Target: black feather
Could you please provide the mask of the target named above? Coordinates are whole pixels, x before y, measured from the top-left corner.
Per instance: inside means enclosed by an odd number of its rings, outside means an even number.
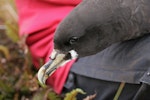
[[[55,49],[57,49],[63,52],[67,52],[72,49],[73,49],[78,53],[80,57],[91,55],[96,53],[102,50],[115,43],[137,38],[150,33],[150,0],[84,0],[61,22],[55,33],[54,42]],[[73,45],[66,45],[71,37],[78,37],[79,40]]]

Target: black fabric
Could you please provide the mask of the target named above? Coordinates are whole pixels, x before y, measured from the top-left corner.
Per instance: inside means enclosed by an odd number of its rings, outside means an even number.
[[[137,92],[133,99],[134,100],[150,100],[150,95],[149,97],[150,93],[150,85],[143,83]]]
[[[132,40],[119,43],[113,45],[107,48],[101,52],[95,55],[90,56],[79,59],[73,66],[71,69],[71,71],[75,73],[93,78],[100,79],[117,82],[121,82],[134,83],[139,84],[140,82],[140,80],[143,76],[146,71],[147,73],[148,68],[150,68],[150,35],[147,35],[140,38]]]
[[[79,59],[78,60],[72,67],[64,88],[63,92],[67,92],[73,90],[71,89],[79,88],[83,89],[88,94],[86,95],[78,95],[78,100],[81,100],[88,95],[94,94],[96,91],[97,95],[95,100],[113,100],[114,97],[119,87],[121,81],[122,82],[126,82],[125,86],[119,98],[119,100],[150,100],[150,95],[149,97],[150,91],[150,35],[147,35],[140,38],[115,44],[107,48],[101,52],[95,55]]]
[[[114,97],[120,85],[120,83],[118,82],[107,81],[93,78],[88,77],[76,74],[72,72],[70,72],[69,76],[67,80],[63,90],[64,93],[71,91],[71,90],[76,88],[80,88],[86,92],[86,95],[81,95],[80,93],[77,97],[78,99],[76,100],[83,100],[86,96],[91,95],[96,93],[97,94],[95,99],[93,100],[113,100]],[[150,91],[150,86],[148,85],[134,84],[130,84],[126,83],[118,99],[119,100],[150,100],[150,95],[149,97]]]
[[[145,74],[143,76],[140,80],[140,81],[149,85],[150,85],[150,66],[148,70],[147,71],[146,73],[145,71]]]

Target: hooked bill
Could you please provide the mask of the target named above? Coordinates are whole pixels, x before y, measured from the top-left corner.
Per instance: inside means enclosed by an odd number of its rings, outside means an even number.
[[[40,68],[38,72],[38,79],[41,84],[45,84],[46,81],[48,77],[52,75],[55,71],[56,69],[62,66],[68,62],[73,59],[75,59],[79,56],[78,55],[75,50],[70,50],[68,54],[66,54],[60,53],[55,50],[53,50],[53,51],[50,58],[52,59],[49,61]]]

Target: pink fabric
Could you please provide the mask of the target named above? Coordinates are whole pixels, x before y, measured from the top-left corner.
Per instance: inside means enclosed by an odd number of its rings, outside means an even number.
[[[81,2],[81,0],[16,0],[16,4],[18,12],[19,18],[19,26],[20,30],[19,32],[20,36],[22,36],[26,34],[30,35],[27,38],[26,42],[29,47],[29,49],[31,53],[34,65],[37,67],[35,68],[39,68],[39,59],[43,59],[44,61],[45,62],[49,60],[49,56],[51,53],[53,49],[53,38],[55,30],[59,23],[63,18],[67,16],[67,15],[77,4]],[[63,67],[59,68],[52,76],[48,78],[47,83],[49,85],[54,89],[56,93],[60,94],[61,92],[65,81],[71,66],[74,62],[75,61],[72,61],[68,63]]]

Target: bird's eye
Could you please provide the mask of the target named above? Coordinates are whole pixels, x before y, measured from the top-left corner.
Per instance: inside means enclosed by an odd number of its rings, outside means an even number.
[[[74,36],[73,38],[72,36],[69,40],[69,44],[71,44],[71,45],[76,43],[77,42],[79,38]]]

